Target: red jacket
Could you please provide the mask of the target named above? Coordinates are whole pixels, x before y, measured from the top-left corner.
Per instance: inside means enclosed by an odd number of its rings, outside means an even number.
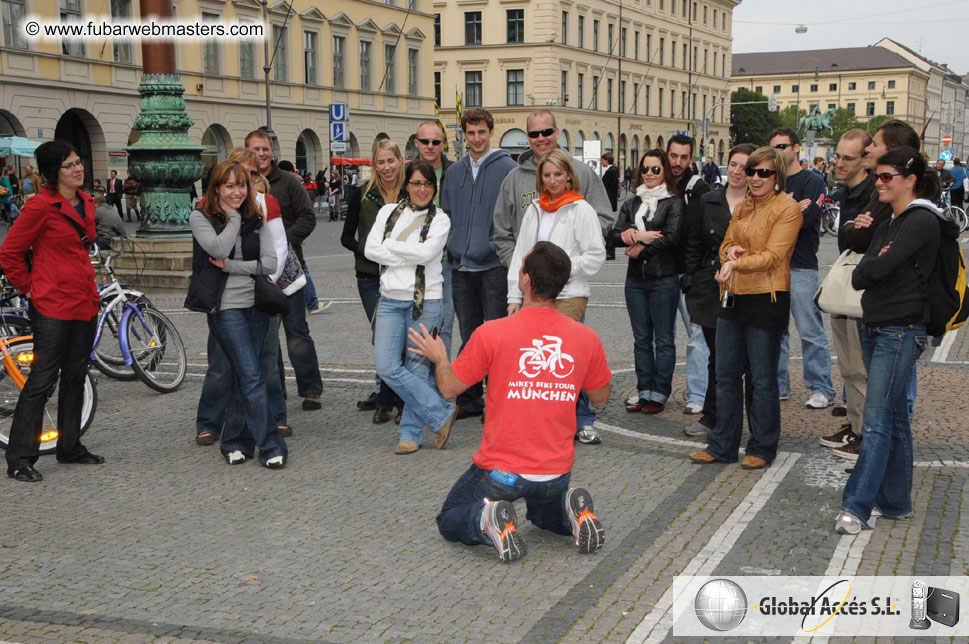
[[[46,186],[39,193],[25,203],[18,218],[0,247],[0,263],[10,283],[22,293],[29,293],[34,306],[42,315],[61,320],[89,320],[97,315],[99,308],[99,295],[95,279],[95,273],[87,250],[82,243],[76,229],[66,219],[65,215],[81,225],[90,239],[94,238],[96,230],[94,201],[89,195],[79,190],[77,194],[84,205],[85,218],[80,218],[74,207],[59,193]],[[32,271],[28,271],[25,255],[32,248]]]

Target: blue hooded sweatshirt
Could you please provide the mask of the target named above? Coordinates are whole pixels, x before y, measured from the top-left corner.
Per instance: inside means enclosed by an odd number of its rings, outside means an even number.
[[[450,167],[444,177],[440,203],[441,209],[451,217],[451,230],[447,246],[452,268],[457,270],[480,271],[502,266],[495,249],[493,215],[504,177],[517,165],[506,150],[493,149],[481,164],[476,181],[472,177],[471,158],[468,154]]]

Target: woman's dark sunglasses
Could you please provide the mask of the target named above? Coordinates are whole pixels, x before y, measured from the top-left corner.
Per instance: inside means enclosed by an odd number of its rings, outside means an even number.
[[[748,168],[744,170],[747,177],[752,177],[756,174],[759,178],[768,178],[776,174],[776,170],[765,168]]]
[[[643,175],[651,173],[658,176],[661,175],[663,170],[661,166],[655,165],[653,166],[642,166],[641,169]]]
[[[897,176],[906,176],[902,173],[889,173],[881,173],[873,176],[876,180],[880,180],[884,184],[890,183],[893,178]]]

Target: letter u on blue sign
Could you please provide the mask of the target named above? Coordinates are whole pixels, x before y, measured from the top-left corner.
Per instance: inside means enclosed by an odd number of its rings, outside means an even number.
[[[345,104],[336,103],[330,105],[330,122],[345,122],[347,119],[347,105]]]

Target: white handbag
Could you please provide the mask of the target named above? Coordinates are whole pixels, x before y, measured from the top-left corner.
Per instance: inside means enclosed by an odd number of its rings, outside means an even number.
[[[853,272],[865,255],[847,250],[838,257],[825,277],[815,297],[816,304],[823,311],[830,314],[859,318],[863,317],[861,301],[863,290],[857,290],[852,287],[851,278]]]

